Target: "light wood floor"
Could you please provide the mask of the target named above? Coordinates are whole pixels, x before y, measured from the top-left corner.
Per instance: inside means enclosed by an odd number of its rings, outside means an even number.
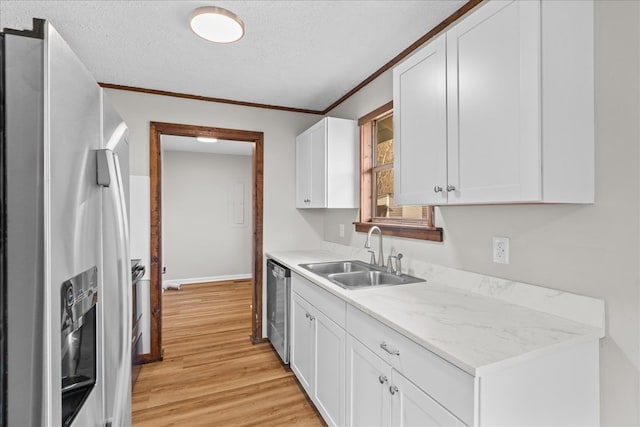
[[[251,284],[247,280],[182,286],[181,291],[169,290],[163,294],[163,337],[164,361],[143,366],[132,396],[133,426],[247,426],[251,425],[270,426],[322,426],[323,424],[299,387],[291,371],[283,367],[269,343],[252,345],[249,338],[251,330],[250,316]]]

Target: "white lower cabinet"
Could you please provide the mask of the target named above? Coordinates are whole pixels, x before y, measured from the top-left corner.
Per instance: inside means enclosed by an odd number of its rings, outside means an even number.
[[[311,396],[314,384],[314,374],[315,354],[314,350],[315,344],[315,326],[310,317],[310,312],[314,310],[305,300],[294,293],[292,296],[291,315],[291,352],[290,365],[299,381],[308,394]]]
[[[352,336],[348,334],[347,343],[347,425],[355,427],[386,426],[422,426],[426,427],[445,426],[461,426],[465,425],[436,402],[426,393],[419,388]]]
[[[426,393],[419,388],[398,372],[393,370],[389,387],[389,391],[391,398],[391,421],[393,426],[422,426],[426,427],[447,426],[464,426],[464,424],[436,402]]]
[[[344,318],[345,303],[330,294],[325,295],[318,289],[309,288],[307,293],[299,287],[318,287],[292,273],[291,324],[291,368],[327,424],[331,426],[343,426],[345,422],[345,369],[346,333],[343,328],[320,311],[317,306],[324,307],[328,304],[334,309],[341,310]],[[307,297],[309,302],[299,294],[296,289]]]
[[[597,425],[599,420],[599,342],[593,339],[553,349],[496,367],[485,368],[473,375],[463,370],[373,317],[293,272],[291,280],[291,369],[327,424],[331,426],[477,426],[556,425],[589,426]]]
[[[313,398],[319,411],[323,414],[326,422],[330,425],[343,426],[345,417],[345,362],[346,332],[322,313],[316,310],[314,320],[316,328],[315,365],[316,380]]]
[[[347,398],[346,403],[347,411],[347,425],[367,427],[372,426],[387,426],[391,425],[389,383],[391,375],[391,367],[370,350],[349,334],[347,340]]]

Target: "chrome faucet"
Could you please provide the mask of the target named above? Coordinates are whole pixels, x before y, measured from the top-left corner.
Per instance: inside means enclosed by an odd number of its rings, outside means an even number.
[[[381,229],[377,226],[373,226],[369,229],[364,247],[367,249],[371,249],[370,239],[371,241],[371,236],[374,231],[377,231],[379,235],[379,247],[378,260],[377,265],[381,267],[385,267],[384,263],[383,244],[383,239]],[[375,257],[372,253],[372,260],[375,265]],[[373,251],[368,251],[371,252]]]

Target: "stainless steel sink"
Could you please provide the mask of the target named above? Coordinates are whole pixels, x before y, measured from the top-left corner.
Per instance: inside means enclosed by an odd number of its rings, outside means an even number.
[[[358,261],[341,261],[337,262],[316,263],[308,264],[301,264],[302,267],[321,276],[326,276],[337,273],[346,273],[358,271],[362,272],[370,270],[368,264]]]
[[[300,264],[300,266],[314,273],[326,278],[332,282],[346,289],[361,289],[380,286],[387,286],[403,284],[423,282],[424,280],[416,277],[404,274],[399,275],[387,272],[379,267],[359,261],[340,261],[335,262]]]

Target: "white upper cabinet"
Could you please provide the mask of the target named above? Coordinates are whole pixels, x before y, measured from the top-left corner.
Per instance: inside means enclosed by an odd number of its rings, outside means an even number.
[[[296,139],[296,208],[308,207],[311,193],[311,145],[312,141],[311,137],[311,133],[309,130],[299,135]],[[325,158],[323,157],[321,161],[324,162]]]
[[[350,120],[326,117],[301,134],[296,139],[296,208],[357,208],[357,122]]]
[[[394,167],[395,201],[398,205],[447,203],[446,185],[447,175],[446,59],[446,40],[443,34],[393,70],[394,88]]]
[[[396,173],[401,177],[396,182],[396,199],[406,204],[467,204],[537,202],[552,203],[592,203],[594,196],[594,94],[593,71],[593,1],[506,1],[490,0],[394,69],[394,107],[396,111]],[[444,107],[439,92],[430,85],[446,88]],[[430,60],[433,64],[429,70],[425,64],[419,72],[416,64]],[[446,77],[442,79],[439,66],[445,69]],[[437,55],[444,48],[446,55]]]
[[[491,1],[447,32],[447,51],[449,140],[448,185],[456,188],[449,192],[449,203],[456,203],[536,201],[541,199],[540,158],[540,70],[539,66],[540,48],[540,3],[535,1]]]

